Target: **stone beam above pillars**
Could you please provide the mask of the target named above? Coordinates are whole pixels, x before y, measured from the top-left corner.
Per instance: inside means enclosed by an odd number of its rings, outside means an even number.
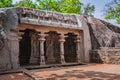
[[[42,33],[39,34],[40,47],[40,65],[45,65],[45,61],[44,50],[44,43],[46,39],[45,40],[46,34]]]
[[[64,64],[65,64],[64,52],[64,48],[65,36],[66,35],[63,34],[59,35],[60,39],[59,38],[60,46],[60,53],[61,63]]]
[[[81,63],[80,57],[81,59],[80,55],[81,57],[81,50],[80,52],[81,46],[80,48],[81,41],[81,37],[82,36],[78,35],[76,37],[75,43],[76,41],[76,48],[77,58],[77,62],[80,63]]]

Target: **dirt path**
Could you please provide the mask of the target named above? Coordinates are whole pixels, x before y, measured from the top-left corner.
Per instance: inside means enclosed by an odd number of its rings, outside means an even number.
[[[120,80],[120,65],[116,65],[104,64],[91,64],[93,65],[82,66],[70,67],[64,68],[60,69],[62,68],[57,68],[42,70],[32,70],[31,73],[36,76],[38,77],[38,79],[53,80]]]
[[[33,80],[33,79],[22,73],[11,73],[13,74],[8,74],[0,75],[0,80]]]
[[[91,64],[87,65],[68,67],[60,67],[56,68],[42,69],[30,70],[29,69],[28,74],[29,72],[32,77],[33,75],[36,80],[120,80],[120,65],[103,64],[102,64]],[[32,79],[26,75],[25,75],[22,73],[16,73],[12,74],[0,75],[0,80],[34,80]]]

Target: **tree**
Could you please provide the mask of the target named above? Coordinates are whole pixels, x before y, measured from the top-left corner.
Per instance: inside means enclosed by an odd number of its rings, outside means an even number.
[[[58,5],[59,7],[59,1],[55,0],[37,0],[37,3],[36,1],[37,4],[36,3],[38,10],[39,9],[45,10],[56,11],[60,11],[57,9],[59,9]]]
[[[36,2],[34,3],[30,0],[22,0],[17,3],[13,5],[16,7],[24,7],[31,8],[35,8],[43,10],[56,11],[57,12],[68,13],[81,14],[82,12],[83,3],[80,2],[80,0],[36,0]],[[84,6],[84,14],[87,15],[93,16],[92,13],[93,13],[95,8],[94,5],[92,5],[88,4],[85,8]]]
[[[113,2],[106,4],[106,9],[107,7],[106,12],[105,19],[112,19],[116,20],[117,23],[120,24],[120,0],[113,0]]]
[[[60,3],[60,12],[67,13],[73,13],[80,14],[81,12],[81,8],[83,4],[79,1],[81,0],[61,0]]]
[[[0,0],[0,8],[8,7],[12,7],[13,5],[12,4],[12,0]]]
[[[83,13],[84,15],[88,15],[93,17],[93,14],[92,14],[95,10],[95,6],[90,4],[89,2],[87,5],[83,7]]]
[[[38,6],[39,9],[48,10],[60,12],[65,13],[74,13],[78,14],[82,12],[81,11],[82,3],[78,0],[37,0]]]
[[[36,4],[34,3],[30,0],[21,0],[17,3],[13,5],[16,7],[23,7],[32,8],[36,8]]]

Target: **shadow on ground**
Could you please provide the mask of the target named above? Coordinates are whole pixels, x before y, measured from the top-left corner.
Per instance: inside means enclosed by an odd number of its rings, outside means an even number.
[[[10,74],[6,74],[0,75],[0,80],[35,80],[30,77],[22,73],[12,73]]]
[[[66,71],[65,74],[62,75],[52,74],[46,79],[49,80],[83,80],[81,79],[88,80],[120,80],[120,75],[108,73],[99,72],[91,71],[86,71],[78,70],[74,70],[72,71]]]

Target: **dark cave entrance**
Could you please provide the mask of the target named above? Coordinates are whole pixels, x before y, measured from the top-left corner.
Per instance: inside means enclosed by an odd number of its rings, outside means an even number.
[[[46,37],[45,46],[45,52],[46,64],[59,64],[60,62],[60,44],[58,40],[59,40],[59,34],[57,32],[51,31],[47,33],[49,35]]]
[[[30,31],[31,30],[27,29],[23,31],[25,33],[22,35],[22,39],[20,40],[20,44],[19,47],[20,45],[19,57],[20,65],[25,65],[29,64],[30,57],[31,53],[31,44]]]
[[[19,56],[19,61],[21,66],[26,65],[30,65],[39,64],[39,44],[38,37],[40,36],[38,36],[36,31],[28,29],[24,29],[26,30],[19,31],[25,33],[22,35],[22,39],[20,41],[19,49],[20,47]]]
[[[64,42],[65,50],[64,48],[65,53],[65,55],[64,53],[66,63],[73,62],[77,62],[77,58],[76,49],[76,45],[75,41],[76,35],[73,34],[73,33],[69,33],[65,35],[67,36],[65,39],[65,44]]]

